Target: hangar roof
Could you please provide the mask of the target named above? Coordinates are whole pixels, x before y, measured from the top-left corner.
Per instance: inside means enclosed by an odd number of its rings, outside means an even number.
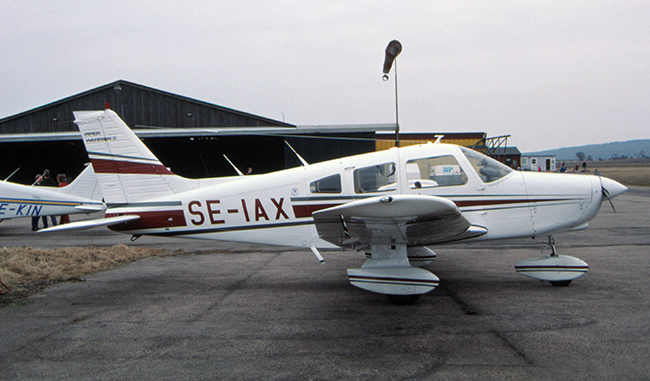
[[[292,128],[284,127],[249,127],[227,128],[165,128],[143,129],[133,129],[134,133],[141,138],[176,137],[202,137],[209,136],[248,135],[290,136],[291,135],[314,135],[340,133],[351,133],[385,131],[390,130],[395,128],[395,124],[390,123],[386,124],[325,125],[313,126],[296,126]],[[79,131],[71,132],[12,134],[8,134],[0,135],[0,142],[18,142],[41,141],[70,140],[82,140]]]
[[[495,155],[521,155],[521,153],[517,147],[507,147],[506,146],[505,151],[503,147],[499,147],[494,150],[492,154]]]
[[[72,111],[87,110],[101,110],[108,103],[129,126],[160,126],[178,128],[211,126],[216,127],[265,126],[293,127],[292,124],[282,122],[205,102],[122,80],[113,82],[9,117],[0,119],[0,134],[21,133],[35,133],[77,131],[73,123]]]
[[[0,142],[67,140],[76,140],[80,138],[77,128],[73,123],[73,111],[84,110],[101,110],[108,104],[141,137],[203,136],[222,135],[262,135],[348,133],[383,131],[393,130],[396,124],[337,125],[299,126],[235,110],[122,80],[113,82],[0,120]]]

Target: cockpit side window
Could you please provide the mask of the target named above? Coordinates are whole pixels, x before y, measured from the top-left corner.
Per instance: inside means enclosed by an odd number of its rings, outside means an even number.
[[[414,189],[449,186],[456,186],[466,184],[468,180],[467,176],[460,166],[455,157],[451,155],[409,160],[406,165],[408,185],[410,189]]]
[[[483,182],[488,183],[493,182],[507,175],[513,171],[513,169],[489,157],[477,152],[464,147],[461,147],[462,152],[467,158],[472,166]]]
[[[340,174],[335,174],[315,181],[310,183],[310,193],[341,193],[341,178]]]
[[[384,192],[397,190],[396,164],[391,162],[357,169],[354,172],[354,188],[356,193]]]

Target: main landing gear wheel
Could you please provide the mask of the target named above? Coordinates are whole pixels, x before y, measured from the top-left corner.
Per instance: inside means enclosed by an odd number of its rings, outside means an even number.
[[[419,298],[421,294],[399,295],[389,294],[386,295],[390,302],[396,305],[411,305],[415,303]]]
[[[549,281],[552,286],[559,287],[567,287],[573,281],[571,280],[564,280],[562,281]]]

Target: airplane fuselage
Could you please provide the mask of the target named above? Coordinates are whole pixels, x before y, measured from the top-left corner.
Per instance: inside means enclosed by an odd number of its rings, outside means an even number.
[[[602,184],[597,176],[510,171],[499,168],[497,173],[493,163],[478,169],[484,157],[476,152],[452,145],[440,144],[426,144],[348,157],[268,174],[224,179],[218,184],[151,200],[108,207],[107,217],[123,214],[138,214],[142,218],[111,228],[127,234],[175,236],[304,247],[332,248],[336,246],[319,238],[312,217],[313,212],[364,198],[402,194],[425,195],[444,197],[454,202],[471,225],[486,227],[487,233],[473,240],[530,237],[540,236],[581,227],[596,215],[601,203]]]
[[[81,213],[88,213],[88,211],[79,209],[81,205],[97,207],[100,211],[103,207],[103,202],[69,195],[61,192],[61,188],[30,186],[6,182],[0,182],[0,220],[4,219],[58,215]]]

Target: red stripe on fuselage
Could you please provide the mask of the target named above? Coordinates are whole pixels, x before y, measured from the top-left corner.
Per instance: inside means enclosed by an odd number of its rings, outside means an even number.
[[[112,174],[149,174],[172,175],[174,174],[161,164],[151,164],[127,161],[110,160],[93,158],[91,160],[95,173]]]
[[[187,226],[184,214],[182,210],[170,210],[168,211],[158,211],[144,212],[126,213],[129,214],[139,215],[140,219],[116,225],[110,227],[111,230],[118,231],[148,229],[158,228],[181,227]],[[112,217],[122,215],[117,213],[107,213],[105,217]]]
[[[293,210],[296,218],[302,218],[311,217],[314,212],[336,206],[340,205],[342,204],[313,204],[309,205],[292,205]]]

